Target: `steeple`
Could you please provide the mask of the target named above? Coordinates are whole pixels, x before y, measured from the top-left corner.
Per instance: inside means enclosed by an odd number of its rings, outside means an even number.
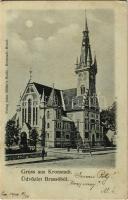
[[[92,61],[92,57],[90,44],[89,39],[89,32],[87,19],[86,14],[86,10],[85,12],[85,20],[84,18],[85,22],[85,26],[83,32],[83,36],[81,50],[80,61],[81,62],[77,64],[77,68],[84,68],[88,67],[87,68],[91,67]]]
[[[85,30],[83,31],[88,32],[90,32],[88,30],[88,26],[86,14],[86,9],[85,12]]]
[[[92,58],[91,48],[89,38],[89,31],[87,19],[86,15],[86,11],[85,13],[84,26],[82,42],[81,48],[80,59],[79,61],[77,57],[76,64],[75,72],[77,75],[77,96],[84,95],[85,95],[86,91],[85,93],[86,90],[89,91],[91,87],[92,88],[91,91],[95,91],[95,76],[97,71],[96,58],[95,59],[95,63],[93,62],[94,60]]]

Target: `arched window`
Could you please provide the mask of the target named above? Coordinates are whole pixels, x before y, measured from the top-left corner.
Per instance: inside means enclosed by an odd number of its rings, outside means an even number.
[[[47,119],[51,118],[50,117],[50,113],[51,112],[47,111]]]
[[[56,118],[59,119],[60,115],[60,111],[58,110],[56,110]]]
[[[38,123],[38,108],[36,106],[36,126]]]
[[[85,128],[87,131],[89,126],[88,119],[85,119]]]
[[[66,135],[66,139],[69,139],[69,135]]]
[[[85,92],[85,86],[83,84],[81,87],[81,94],[84,94]]]
[[[26,107],[25,109],[25,123],[26,121]]]
[[[47,124],[47,128],[50,128],[50,124],[48,122]]]
[[[30,98],[28,101],[28,123],[31,124],[31,108],[32,100]]]
[[[24,107],[22,110],[22,126],[24,122]]]
[[[33,107],[33,126],[35,123],[35,107]]]
[[[62,132],[58,131],[56,133],[56,138],[61,138],[61,133]]]
[[[34,92],[33,88],[30,86],[29,86],[26,92],[27,93],[29,93]]]
[[[55,105],[58,105],[59,103],[57,96],[55,96]]]

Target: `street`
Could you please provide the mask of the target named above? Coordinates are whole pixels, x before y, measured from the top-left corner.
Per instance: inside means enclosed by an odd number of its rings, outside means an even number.
[[[76,155],[78,156],[73,157],[61,156],[54,155],[46,157],[44,161],[43,162],[41,158],[28,159],[30,160],[26,159],[25,163],[23,160],[22,163],[9,164],[8,166],[10,167],[12,166],[17,168],[26,167],[67,167],[78,168],[82,167],[91,168],[104,168],[102,167],[109,168],[113,168],[115,165],[115,153],[109,152],[111,153],[105,154],[93,155],[91,156],[90,154],[82,156]]]

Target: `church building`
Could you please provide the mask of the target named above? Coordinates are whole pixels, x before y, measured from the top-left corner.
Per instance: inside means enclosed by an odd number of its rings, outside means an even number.
[[[103,141],[103,135],[102,128],[100,125],[100,109],[97,96],[96,89],[96,85],[97,63],[96,56],[92,57],[87,20],[85,20],[85,28],[83,32],[82,44],[81,49],[80,57],[76,61],[75,72],[77,79],[77,83],[75,88],[63,90],[56,89],[54,85],[51,87],[37,83],[32,81],[31,77],[23,93],[17,106],[17,110],[16,121],[17,125],[21,128],[21,132],[26,131],[27,132],[28,127],[35,128],[37,131],[42,144],[48,147],[65,147],[69,146],[76,147],[79,143],[82,144],[91,143],[92,146],[97,145],[101,145]],[[29,130],[27,135],[29,139]]]

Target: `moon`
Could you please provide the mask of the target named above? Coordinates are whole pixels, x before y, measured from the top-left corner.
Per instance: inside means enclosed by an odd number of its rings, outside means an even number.
[[[31,28],[33,26],[33,22],[31,20],[27,20],[25,23],[25,25],[29,28]]]

